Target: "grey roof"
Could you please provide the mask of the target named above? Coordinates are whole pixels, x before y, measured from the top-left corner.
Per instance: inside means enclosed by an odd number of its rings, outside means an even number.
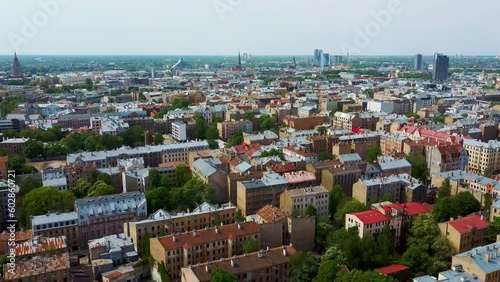
[[[91,217],[106,216],[113,214],[131,213],[132,212],[138,215],[147,215],[147,205],[145,197],[143,193],[135,192],[131,192],[127,193],[117,194],[89,198],[79,199],[75,201],[76,210],[78,214],[80,223],[88,222]]]
[[[89,240],[88,244],[89,248],[93,248],[102,246],[106,246],[108,250],[109,249],[113,249],[118,248],[119,251],[121,247],[127,245],[131,245],[133,244],[131,238],[126,235],[125,233],[120,233],[122,234],[115,234],[92,240]]]
[[[195,141],[191,142],[182,143],[174,144],[166,144],[154,146],[146,146],[133,148],[127,147],[122,147],[118,149],[114,150],[94,152],[77,153],[73,154],[68,154],[67,159],[68,164],[75,163],[77,158],[81,158],[85,162],[90,161],[94,161],[103,160],[107,158],[113,157],[117,157],[121,155],[135,156],[150,153],[154,153],[174,151],[185,151],[189,150],[193,148],[202,147],[208,150],[208,145],[207,141]]]
[[[413,279],[413,282],[435,282],[439,280],[435,279],[437,278],[427,275],[419,277]]]
[[[67,213],[49,213],[44,215],[34,216],[31,218],[32,222],[32,225],[38,225],[52,223],[57,222],[70,221],[74,220],[77,221],[78,217],[76,212],[69,212]]]
[[[362,158],[357,153],[354,153],[350,154],[343,154],[339,155],[339,159],[340,159],[342,163],[344,163],[349,162],[347,163],[353,162],[357,162],[362,161]]]
[[[217,169],[210,164],[210,163],[203,159],[198,159],[192,164],[192,168],[196,171],[200,173],[202,175],[206,177],[208,177],[212,175],[217,172]]]
[[[466,272],[459,272],[448,270],[439,273],[439,280],[437,281],[444,282],[462,282],[466,281],[483,282],[483,280],[479,279],[476,277]]]
[[[496,242],[485,246],[474,248],[470,251],[458,254],[454,257],[463,257],[468,259],[472,263],[482,270],[483,272],[488,274],[495,272],[500,271],[500,256],[498,255],[500,252],[500,242]],[[486,255],[488,255],[488,261],[486,261]]]

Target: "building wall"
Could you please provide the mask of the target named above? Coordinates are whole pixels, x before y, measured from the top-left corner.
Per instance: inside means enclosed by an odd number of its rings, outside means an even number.
[[[290,244],[298,251],[311,251],[314,249],[315,241],[315,235],[316,217],[298,218],[296,219],[288,216],[288,231],[290,238]]]

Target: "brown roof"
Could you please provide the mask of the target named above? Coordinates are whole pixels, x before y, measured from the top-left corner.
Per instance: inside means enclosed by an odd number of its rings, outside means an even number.
[[[267,205],[257,211],[256,214],[257,215],[261,217],[263,221],[267,223],[277,221],[279,221],[287,216],[286,212],[272,205]]]
[[[190,267],[190,271],[197,277],[199,281],[210,281],[210,271],[217,269],[222,269],[234,275],[256,271],[261,269],[265,269],[274,266],[286,264],[290,262],[290,258],[296,253],[295,249],[291,246],[284,246],[266,250],[264,250],[246,255],[224,259],[210,263],[206,263],[193,266]],[[260,252],[262,252],[262,257],[258,257]],[[233,262],[234,266],[230,263]]]
[[[359,170],[360,172],[360,169],[358,165],[347,165],[345,166],[333,168],[328,169],[332,174],[348,172],[358,171]]]
[[[321,169],[336,166],[341,166],[342,164],[340,160],[326,160],[328,161],[323,161],[315,163],[312,163],[312,166],[317,169]]]
[[[158,239],[165,250],[173,250],[183,248],[191,248],[192,246],[204,244],[208,242],[220,241],[228,238],[232,239],[250,234],[259,233],[260,229],[256,222],[243,222],[245,223],[225,225],[218,227],[208,229],[198,230],[196,232],[196,236],[194,236],[194,232],[190,232],[162,237]]]

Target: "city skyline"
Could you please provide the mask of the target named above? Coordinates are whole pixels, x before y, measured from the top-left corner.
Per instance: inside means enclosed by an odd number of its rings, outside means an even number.
[[[332,55],[345,55],[348,50],[353,55],[401,55],[445,53],[451,56],[456,54],[497,56],[500,39],[490,35],[496,31],[489,22],[500,3],[480,2],[469,5],[461,5],[447,0],[438,2],[427,0],[415,2],[405,0],[357,1],[334,3],[319,0],[314,6],[297,0],[288,1],[284,10],[284,0],[268,3],[261,0],[249,1],[230,1],[226,0],[204,1],[195,0],[181,3],[154,1],[141,5],[130,5],[111,0],[104,3],[91,0],[84,3],[68,0],[45,0],[33,3],[27,1],[5,2],[0,4],[2,11],[10,11],[0,17],[0,34],[4,38],[0,42],[0,54],[9,55],[15,53],[29,55],[232,55],[238,50],[256,55],[310,55],[313,49],[319,48]],[[437,22],[425,20],[429,18],[443,18]]]

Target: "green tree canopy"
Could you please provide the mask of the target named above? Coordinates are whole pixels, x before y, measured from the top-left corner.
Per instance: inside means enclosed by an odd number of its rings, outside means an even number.
[[[360,281],[381,282],[396,282],[398,281],[389,276],[386,276],[374,271],[363,271],[356,269],[353,270],[349,272],[340,272],[340,274],[337,279],[336,282],[354,282]]]
[[[243,245],[243,252],[248,254],[249,253],[253,253],[258,251],[257,241],[253,238],[250,238],[246,239]]]
[[[487,242],[492,243],[496,242],[498,234],[499,236],[500,234],[500,217],[494,217],[493,221],[490,222],[488,228],[487,238]]]
[[[342,202],[338,207],[334,217],[336,221],[340,224],[344,224],[345,220],[346,214],[351,213],[353,213],[367,210],[368,208],[362,203],[359,200],[355,199],[350,199]]]
[[[411,156],[407,157],[407,161],[411,164],[412,168],[412,176],[422,181],[427,181],[428,179],[429,173],[428,169],[427,162],[424,156]]]
[[[297,252],[290,258],[290,271],[291,277],[290,281],[295,282],[307,281],[311,281],[317,275],[318,271],[318,261],[312,252]]]
[[[330,193],[329,200],[329,206],[330,218],[333,219],[338,207],[345,197],[344,192],[341,186],[337,184],[332,189]]]
[[[88,191],[87,197],[96,197],[114,194],[117,193],[116,189],[112,186],[108,184],[103,181],[97,181]]]
[[[72,211],[74,207],[75,197],[70,191],[61,191],[53,187],[41,187],[31,191],[24,196],[21,203],[19,211],[19,222],[22,227],[27,228],[31,227],[31,216],[42,215],[48,212],[61,212]]]
[[[434,206],[432,213],[434,217],[437,222],[442,222],[450,220],[451,217],[456,218],[458,214],[454,200],[448,197],[441,197],[443,198],[438,198],[438,200]]]
[[[210,274],[210,281],[213,282],[239,282],[239,280],[237,277],[230,273],[222,269],[214,269],[216,270],[212,270]]]
[[[317,211],[315,207],[311,204],[308,204],[305,212],[305,216],[315,216],[317,215]]]
[[[337,277],[341,271],[339,266],[337,265],[335,261],[331,260],[327,260],[322,262],[318,269],[318,273],[316,277],[311,281],[316,282],[329,282],[336,281]]]
[[[453,199],[454,204],[455,204],[458,215],[465,216],[478,211],[482,208],[480,203],[470,192],[466,191],[462,191],[457,194]]]
[[[34,179],[29,177],[27,178],[21,182],[19,192],[17,195],[18,197],[22,197],[27,194],[31,191],[37,188],[39,188],[43,186],[42,181],[38,179]]]
[[[373,146],[369,148],[368,148],[366,152],[366,162],[371,162],[369,163],[376,161],[378,156],[382,154],[381,149],[379,146]]]
[[[260,116],[261,128],[261,130],[267,130],[272,129],[275,127],[275,123],[271,116],[267,114],[264,114]]]
[[[451,193],[451,186],[450,181],[447,177],[443,182],[438,191],[438,198],[446,197],[450,197]]]

